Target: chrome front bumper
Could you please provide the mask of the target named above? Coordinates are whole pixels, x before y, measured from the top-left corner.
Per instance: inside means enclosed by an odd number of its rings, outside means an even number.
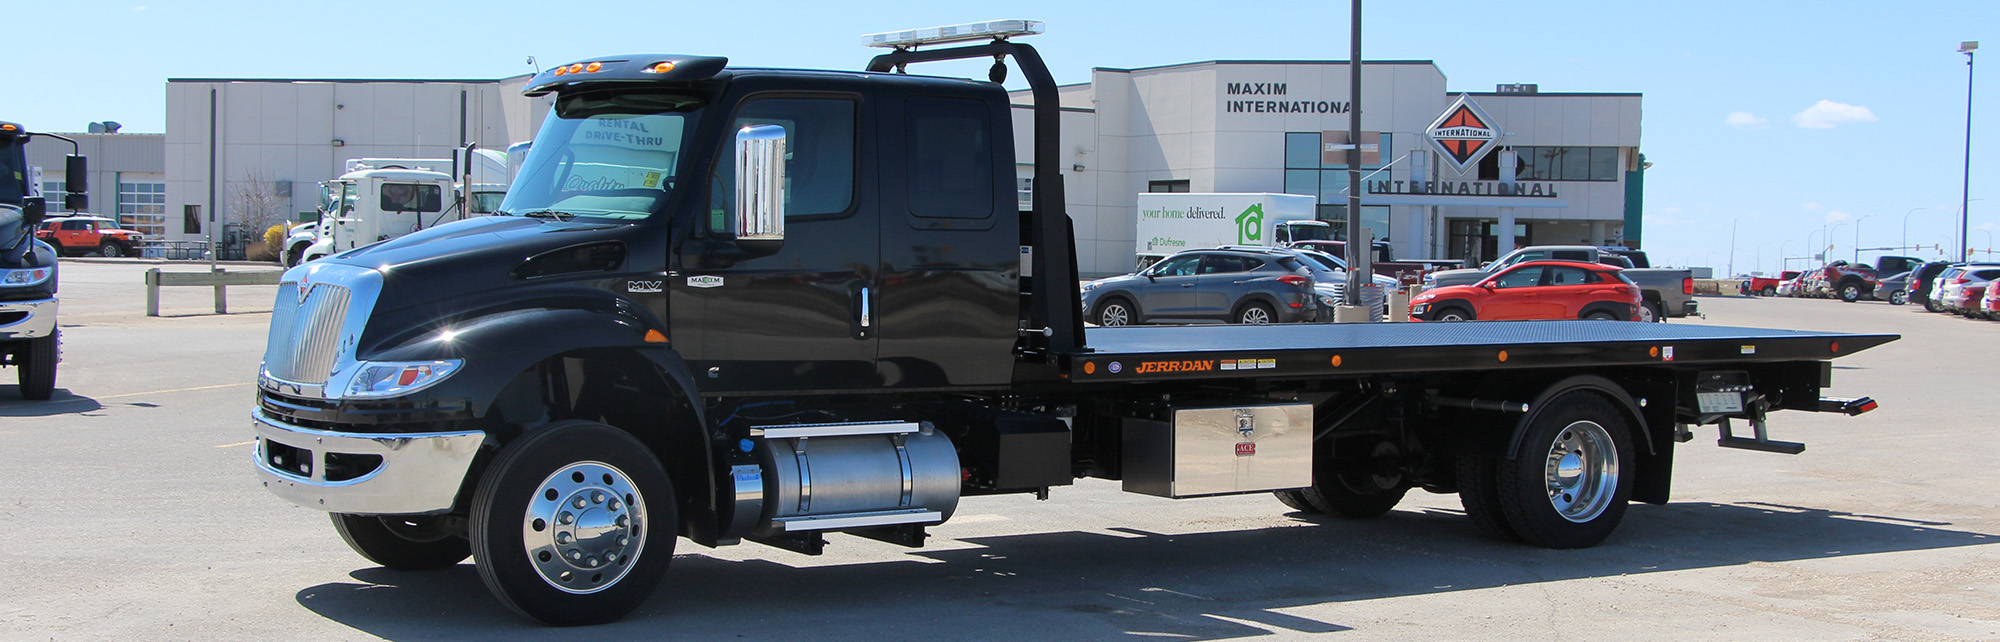
[[[24,301],[0,303],[0,320],[12,317],[11,313],[26,313],[26,316],[9,323],[0,321],[0,339],[30,339],[48,336],[55,332],[59,299],[52,297],[44,300]]]
[[[451,510],[473,461],[486,437],[481,431],[382,434],[321,431],[288,424],[269,417],[261,409],[251,412],[257,438],[255,452],[258,474],[265,487],[278,496],[298,505],[336,513],[398,515],[435,514]],[[329,463],[342,467],[354,476],[329,481]]]

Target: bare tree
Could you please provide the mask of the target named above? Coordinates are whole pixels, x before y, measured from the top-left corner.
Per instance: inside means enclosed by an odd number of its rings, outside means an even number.
[[[287,222],[291,205],[289,195],[280,195],[278,184],[265,169],[251,169],[244,172],[242,179],[230,183],[228,201],[228,217],[243,233],[239,242],[245,245],[261,245],[267,228]],[[263,248],[266,254],[270,248]]]

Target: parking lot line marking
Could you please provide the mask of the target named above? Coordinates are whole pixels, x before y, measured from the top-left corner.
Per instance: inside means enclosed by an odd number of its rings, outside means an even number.
[[[250,381],[235,383],[196,387],[164,390],[103,396],[94,399],[110,399],[139,396],[195,391],[252,385]]]
[[[212,447],[217,449],[224,448],[228,448],[249,445],[256,444],[255,439],[250,441],[247,441],[235,443],[219,445]]]

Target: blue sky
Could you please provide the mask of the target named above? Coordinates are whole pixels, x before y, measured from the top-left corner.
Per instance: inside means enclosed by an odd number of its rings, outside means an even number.
[[[1971,244],[1986,249],[2000,229],[2000,81],[1993,75],[2000,55],[2000,2],[1468,2],[1379,0],[1364,7],[1364,58],[1436,60],[1452,91],[1491,91],[1496,83],[1538,83],[1543,90],[1645,93],[1642,151],[1656,166],[1647,174],[1645,245],[1658,261],[1728,268],[1734,230],[1736,270],[1775,269],[1778,253],[1797,257],[1830,236],[1834,258],[1853,258],[1858,227],[1860,247],[1900,246],[1907,215],[1908,243],[1951,246],[1957,225],[1965,135],[1966,64],[1957,42],[1983,39],[1990,48],[1976,79],[1971,199]],[[607,54],[659,51],[730,56],[734,65],[857,68],[874,52],[858,45],[863,33],[1000,18],[1042,19],[1050,32],[1033,39],[1061,83],[1084,82],[1091,67],[1138,67],[1217,59],[1346,59],[1349,7],[1338,2],[678,3],[374,2],[319,3],[149,0],[77,0],[10,7],[10,70],[20,88],[0,95],[0,117],[42,130],[78,131],[94,120],[119,120],[129,132],[162,132],[166,77],[496,78],[527,72],[531,54],[544,65]],[[983,77],[984,64],[953,72]]]

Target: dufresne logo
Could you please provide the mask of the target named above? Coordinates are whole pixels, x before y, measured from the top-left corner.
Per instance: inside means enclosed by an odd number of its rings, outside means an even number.
[[[1500,136],[1500,132],[1483,110],[1466,95],[1462,94],[1426,131],[1426,137],[1441,151],[1457,173],[1463,175],[1494,147]]]

